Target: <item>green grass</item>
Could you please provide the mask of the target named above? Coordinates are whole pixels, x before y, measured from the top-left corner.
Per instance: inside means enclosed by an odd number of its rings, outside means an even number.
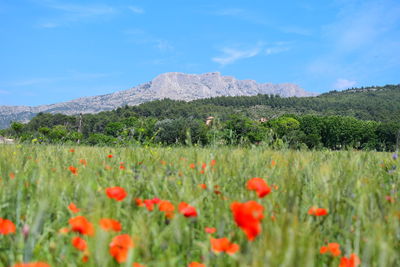
[[[55,266],[131,266],[131,262],[138,262],[149,267],[184,266],[193,261],[203,262],[208,266],[338,266],[340,259],[319,254],[319,248],[329,242],[341,243],[342,255],[358,254],[364,266],[400,266],[400,245],[399,170],[388,172],[393,165],[400,164],[387,153],[349,151],[339,152],[273,151],[258,148],[110,148],[76,147],[74,152],[69,152],[70,147],[54,146],[1,145],[0,150],[0,217],[13,221],[17,227],[16,234],[0,236],[0,266],[9,266],[17,262],[43,261]],[[76,250],[71,244],[72,233],[64,235],[58,233],[60,228],[67,227],[69,218],[75,216],[66,207],[73,201],[81,210],[79,214],[85,216],[96,225],[96,236],[87,238],[91,259],[86,263],[81,262],[82,253]],[[262,222],[262,233],[252,242],[247,241],[245,234],[236,226],[229,205],[234,201],[244,202],[249,200],[256,200],[264,206],[264,218]],[[98,226],[98,221],[103,217],[118,219],[123,225],[122,233],[131,234],[136,244],[126,264],[117,264],[108,253],[108,245],[116,233],[103,232]],[[169,200],[175,204],[184,201],[196,207],[199,214],[197,218],[188,219],[178,213],[169,223],[160,211],[149,212],[146,208],[136,206],[134,198],[154,198]],[[242,247],[234,256],[211,253],[209,235],[204,232],[204,227],[217,227],[216,237],[227,237]],[[255,192],[246,190],[246,181],[253,177],[262,177],[271,185],[280,187],[264,198],[257,199]],[[129,196],[120,203],[106,197],[105,187],[120,186],[127,190]],[[314,205],[329,209],[329,215],[324,217],[314,217],[307,214],[308,209]],[[22,230],[25,224],[30,226],[29,237],[24,237]],[[78,167],[78,175],[74,175],[67,169],[71,165]],[[205,174],[199,174],[202,162],[208,164]],[[212,188],[219,184],[222,195],[214,194]],[[207,184],[209,190],[202,190],[197,186],[201,183]],[[80,159],[86,159],[88,163],[86,167],[78,163]],[[126,170],[119,170],[119,162],[125,162]],[[387,202],[386,195],[395,198],[395,203]],[[212,171],[209,164],[212,159],[217,161]],[[190,163],[196,163],[196,171],[188,167]],[[10,173],[16,174],[14,179],[9,178]],[[111,170],[104,169],[106,165],[111,166]],[[277,220],[270,219],[273,214]],[[111,153],[113,158],[106,158]]]

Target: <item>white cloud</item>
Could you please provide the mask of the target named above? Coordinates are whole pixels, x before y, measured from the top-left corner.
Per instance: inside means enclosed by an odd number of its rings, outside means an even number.
[[[118,10],[110,5],[100,4],[94,4],[90,5],[86,4],[74,4],[64,3],[59,1],[45,0],[38,0],[37,3],[47,8],[55,10],[59,12],[56,17],[50,18],[43,18],[41,23],[38,24],[39,27],[46,28],[55,28],[73,22],[77,22],[82,20],[97,19],[101,19],[107,16],[115,14]]]
[[[145,12],[144,9],[143,9],[139,7],[133,6],[129,6],[128,9],[132,11],[134,13],[139,14],[143,14]]]
[[[227,64],[232,64],[238,60],[248,58],[254,57],[260,55],[270,55],[280,53],[291,49],[288,47],[286,42],[280,42],[272,44],[268,46],[263,42],[258,42],[256,46],[252,47],[243,48],[239,48],[225,47],[221,49],[222,55],[217,57],[212,58],[212,61],[218,63],[222,66],[229,65]]]
[[[357,83],[356,81],[348,80],[349,79],[338,78],[334,84],[333,83],[333,88],[337,90],[342,90],[350,88],[355,86]]]
[[[238,49],[228,48],[227,47],[222,49],[223,55],[221,56],[212,58],[212,61],[218,63],[223,66],[229,64],[231,64],[238,60],[246,58],[250,58],[258,55],[261,51],[262,50],[258,47],[255,48],[242,50]]]

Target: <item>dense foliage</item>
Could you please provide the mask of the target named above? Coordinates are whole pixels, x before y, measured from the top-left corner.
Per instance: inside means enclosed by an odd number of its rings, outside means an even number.
[[[396,150],[400,128],[400,86],[389,85],[384,87],[377,87],[354,89],[341,92],[333,91],[316,97],[298,98],[283,98],[267,95],[211,98],[188,102],[165,99],[146,103],[131,107],[127,106],[110,111],[79,116],[56,115],[40,113],[27,124],[13,123],[10,129],[3,130],[0,134],[14,136],[25,142],[54,143],[77,142],[92,145],[124,145],[136,143],[145,144],[199,144],[204,145],[213,144],[261,144],[279,148],[286,146],[297,148],[305,147],[318,149],[322,148],[337,149],[353,148],[357,149]],[[215,117],[206,125],[206,119],[210,116]]]

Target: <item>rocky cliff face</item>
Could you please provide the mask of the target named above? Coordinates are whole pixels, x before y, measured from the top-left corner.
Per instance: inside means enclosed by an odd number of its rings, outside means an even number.
[[[161,74],[149,82],[127,90],[115,92],[111,94],[89,97],[85,97],[66,102],[33,107],[25,106],[0,106],[0,128],[4,128],[8,127],[11,121],[18,121],[27,122],[35,115],[40,112],[61,113],[69,115],[83,113],[94,113],[107,110],[111,110],[124,105],[137,105],[149,101],[167,98],[188,101],[203,98],[222,96],[248,96],[260,94],[273,94],[285,97],[298,96],[296,97],[314,96],[315,94],[307,92],[295,84],[285,83],[281,84],[259,83],[253,80],[238,80],[230,76],[223,76],[217,72],[201,74],[188,74],[174,72]]]

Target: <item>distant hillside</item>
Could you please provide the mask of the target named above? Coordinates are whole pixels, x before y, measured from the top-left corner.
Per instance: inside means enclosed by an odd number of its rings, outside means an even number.
[[[248,96],[260,94],[272,94],[284,97],[290,97],[294,96],[301,97],[316,95],[305,91],[296,84],[286,83],[281,84],[259,83],[253,80],[238,80],[230,76],[223,76],[217,72],[201,74],[188,74],[173,72],[159,75],[151,81],[130,89],[109,94],[90,97],[85,97],[62,103],[32,107],[26,106],[0,106],[0,129],[8,127],[11,121],[16,121],[27,122],[39,112],[53,113],[60,113],[70,115],[82,113],[96,113],[102,111],[112,110],[127,105],[132,106],[151,101],[168,98],[170,99],[188,101],[198,99],[222,96]]]

